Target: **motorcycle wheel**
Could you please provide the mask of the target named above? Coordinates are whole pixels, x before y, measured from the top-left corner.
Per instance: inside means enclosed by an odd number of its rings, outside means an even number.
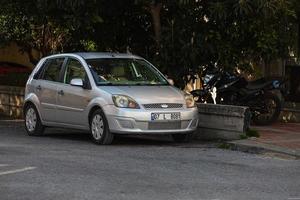
[[[267,110],[267,112],[265,113],[254,113],[253,120],[254,124],[263,126],[265,125],[269,125],[275,122],[278,118],[280,114],[281,110],[281,102],[277,95],[276,95],[272,93],[266,93],[264,97],[263,103]]]

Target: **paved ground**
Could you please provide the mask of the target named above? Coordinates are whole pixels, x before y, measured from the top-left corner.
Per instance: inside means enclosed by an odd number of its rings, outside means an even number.
[[[0,200],[10,199],[30,200],[63,199],[116,199],[141,200],[146,199],[181,200],[206,200],[213,199],[217,200],[264,199],[280,200],[287,199],[300,199],[300,162],[296,160],[288,160],[266,157],[234,151],[225,150],[214,148],[213,144],[202,143],[182,144],[175,144],[167,139],[159,139],[155,140],[119,137],[112,146],[98,146],[91,143],[89,137],[83,133],[71,131],[50,130],[44,137],[32,137],[26,136],[22,128],[13,124],[0,124]]]
[[[252,128],[258,131],[261,137],[255,138],[250,138],[245,140],[229,141],[228,143],[232,145],[236,149],[243,151],[249,151],[259,153],[264,153],[266,152],[279,154],[283,156],[287,156],[292,157],[295,159],[300,159],[300,123],[277,123],[270,126],[253,126]]]
[[[256,140],[259,142],[268,144],[275,145],[292,149],[296,149],[300,150],[300,123],[277,123],[270,126],[253,127],[260,132],[260,137]]]

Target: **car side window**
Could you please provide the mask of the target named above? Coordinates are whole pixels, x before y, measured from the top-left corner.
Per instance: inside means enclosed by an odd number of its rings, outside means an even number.
[[[75,59],[69,58],[67,62],[64,75],[64,80],[62,81],[66,84],[70,84],[71,80],[75,78],[82,79],[84,81],[86,78],[86,72],[84,68],[79,61]]]
[[[44,70],[47,65],[47,63],[49,62],[45,61],[44,62],[42,65],[34,75],[33,79],[40,79]]]
[[[44,69],[43,72],[41,79],[46,80],[58,82],[59,81],[59,77],[62,65],[63,65],[64,59],[65,58],[56,58],[52,59],[49,59],[46,64]]]

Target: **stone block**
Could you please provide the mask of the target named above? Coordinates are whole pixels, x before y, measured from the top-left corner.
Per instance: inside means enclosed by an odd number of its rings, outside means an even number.
[[[245,133],[245,131],[249,128],[250,120],[251,115],[248,107],[235,106],[229,105],[207,104],[198,104],[199,114],[199,121],[198,128],[196,134],[196,138],[198,139],[213,140],[218,139],[225,140],[229,140],[240,139],[240,136]]]

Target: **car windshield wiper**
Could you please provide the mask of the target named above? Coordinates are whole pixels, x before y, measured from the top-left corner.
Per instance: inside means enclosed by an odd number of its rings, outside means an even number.
[[[96,84],[100,86],[105,86],[105,85],[109,86],[114,85],[113,83],[109,82],[101,82]]]
[[[156,84],[148,83],[135,83],[134,85],[148,86],[158,86],[167,85],[169,84],[161,83],[154,83]]]
[[[98,86],[130,86],[134,84],[122,83],[117,83],[107,82],[103,82],[101,83],[97,83]]]
[[[98,81],[97,85],[100,86],[160,86],[167,85],[169,84],[163,83],[154,84],[150,83],[144,83],[140,82],[136,83],[119,83],[105,82],[101,82],[99,83]]]

